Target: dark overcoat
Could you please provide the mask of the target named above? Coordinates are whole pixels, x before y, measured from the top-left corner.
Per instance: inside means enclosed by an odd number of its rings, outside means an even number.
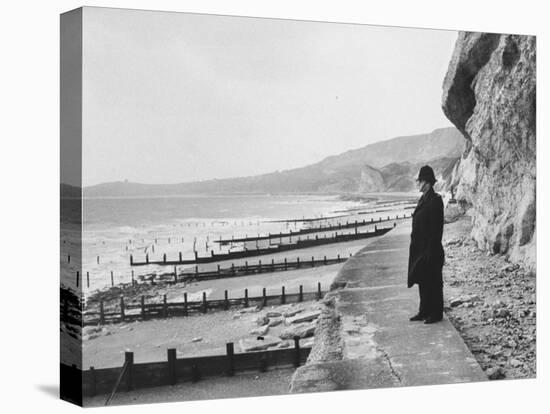
[[[435,279],[441,279],[441,269],[444,263],[444,253],[441,241],[442,239],[444,218],[443,207],[443,200],[431,187],[420,199],[412,215],[412,225],[411,240],[409,252],[408,273],[408,287],[412,287],[415,283],[428,282],[439,282]]]

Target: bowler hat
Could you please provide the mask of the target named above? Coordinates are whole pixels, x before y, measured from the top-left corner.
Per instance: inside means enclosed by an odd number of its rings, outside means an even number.
[[[422,167],[421,166],[417,180],[418,181],[422,180],[430,183],[433,184],[437,181],[435,177],[433,169],[430,166],[426,165]]]

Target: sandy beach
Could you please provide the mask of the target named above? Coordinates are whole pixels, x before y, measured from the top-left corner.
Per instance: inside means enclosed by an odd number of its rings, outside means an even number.
[[[271,305],[264,308],[248,308],[234,307],[226,311],[210,310],[205,314],[117,323],[100,326],[86,326],[82,333],[83,369],[117,367],[122,366],[125,351],[133,351],[136,363],[162,361],[166,360],[167,349],[176,348],[178,358],[211,355],[225,355],[227,342],[235,343],[235,352],[243,352],[242,341],[256,338],[258,328],[264,329],[261,334],[276,338],[282,337],[280,347],[292,346],[292,341],[284,338],[283,331],[294,327],[289,318],[281,317],[281,322],[267,327],[260,322],[269,312],[282,314],[289,309],[303,313],[316,312],[321,304],[315,301],[283,305]],[[256,264],[261,259],[263,263],[280,262],[284,260],[308,262],[312,259],[334,258],[338,255],[344,259],[341,263],[281,271],[212,280],[173,283],[157,278],[154,282],[137,276],[152,271],[144,267],[136,271],[136,283],[133,287],[128,281],[85,294],[85,310],[97,310],[100,300],[104,301],[106,311],[116,310],[122,294],[126,304],[137,304],[143,295],[148,303],[161,303],[165,294],[168,302],[182,301],[185,293],[190,301],[199,301],[204,292],[208,300],[223,298],[226,289],[230,298],[243,297],[247,288],[249,297],[260,296],[265,287],[267,295],[279,295],[283,286],[287,294],[297,293],[301,285],[304,292],[315,292],[319,282],[324,293],[328,290],[333,280],[347,259],[365,246],[376,241],[379,237],[336,243],[243,259],[199,265],[199,271],[212,270],[219,264],[222,268],[233,265]],[[198,388],[189,394],[189,399],[204,398],[201,383],[215,394],[209,394],[209,399],[218,392],[220,396],[255,395],[269,394],[286,393],[292,370],[265,373],[259,381],[257,376],[240,376],[238,380],[218,379],[209,379],[196,385],[185,384],[186,389]],[[357,212],[367,212],[356,217],[363,218],[392,216],[404,213],[402,200],[411,198],[409,194],[401,197],[377,198],[378,202],[363,205],[360,209],[355,205],[351,217]],[[242,388],[242,382],[249,384],[252,388],[256,385],[260,388],[249,394],[238,392],[228,393],[227,387]],[[299,341],[302,347],[311,346],[314,338],[312,330]],[[156,274],[173,272],[173,266],[164,267],[157,266]],[[378,225],[382,227],[393,227],[394,221],[389,221]],[[138,397],[124,393],[121,401]],[[178,273],[195,268],[179,266]],[[148,398],[139,397],[139,402],[146,402]],[[268,378],[276,378],[271,386]],[[174,391],[166,389],[168,395]],[[67,345],[76,340],[72,338]]]

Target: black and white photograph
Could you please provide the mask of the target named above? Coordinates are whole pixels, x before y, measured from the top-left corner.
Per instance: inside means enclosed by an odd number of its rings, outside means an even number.
[[[435,2],[428,0],[387,4],[296,0],[292,2],[129,0],[79,2],[62,0],[57,4],[12,4],[6,8],[1,28],[5,42],[4,159],[3,289],[5,385],[7,410],[71,412],[82,407],[137,413],[143,410],[242,413],[393,411],[422,412],[540,412],[547,367],[545,220],[544,110],[547,36],[541,7],[532,2]]]
[[[61,15],[61,396],[85,406],[96,406],[382,388],[536,377],[536,36],[85,7]]]

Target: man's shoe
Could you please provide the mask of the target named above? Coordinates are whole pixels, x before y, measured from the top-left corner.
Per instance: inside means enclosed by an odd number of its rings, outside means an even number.
[[[409,318],[410,321],[421,321],[426,319],[425,315],[417,314]]]
[[[442,320],[444,318],[440,317],[436,317],[430,316],[424,320],[424,324],[430,324],[438,322]]]

